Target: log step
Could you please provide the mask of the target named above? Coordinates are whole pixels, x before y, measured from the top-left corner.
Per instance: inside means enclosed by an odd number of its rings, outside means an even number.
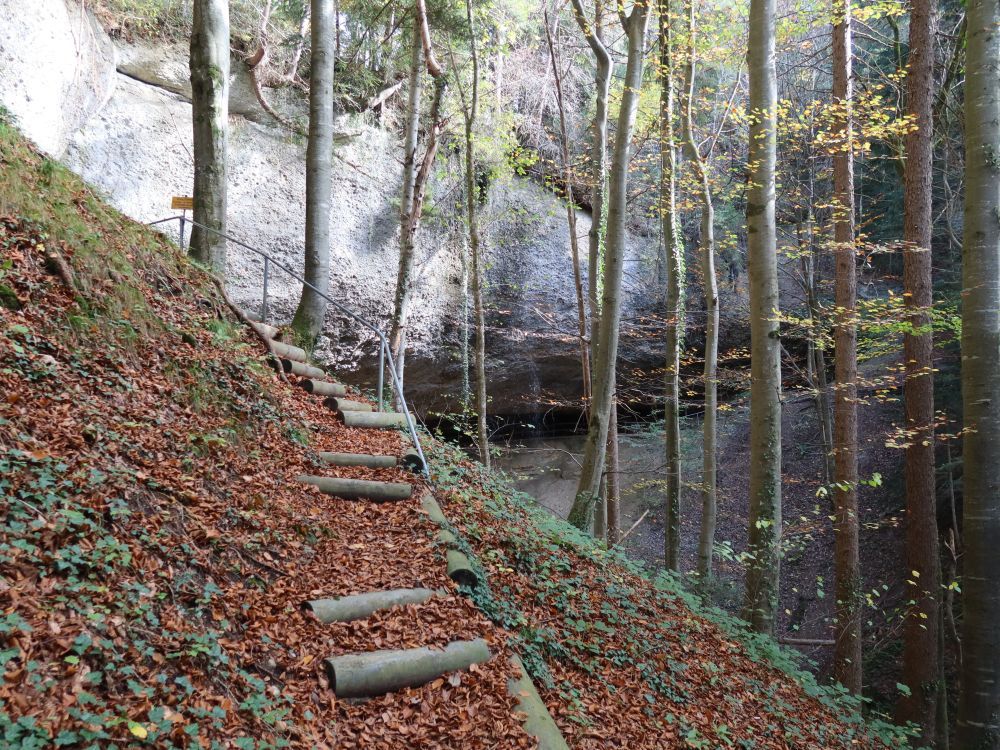
[[[382,429],[401,429],[406,427],[407,423],[405,415],[401,413],[388,412],[339,411],[338,414],[346,426],[351,427]]]
[[[417,450],[409,449],[400,456],[326,452],[319,452],[318,456],[325,465],[346,467],[389,468],[400,466],[414,473],[421,473],[423,469],[423,463]]]
[[[328,466],[339,466],[343,467],[358,466],[369,468],[392,468],[397,466],[398,460],[396,456],[325,452],[319,452],[319,459]]]
[[[419,588],[415,589],[398,589],[372,592],[341,597],[334,599],[322,599],[305,602],[302,606],[306,611],[310,611],[324,624],[335,622],[349,622],[365,618],[378,611],[408,604],[419,604],[427,601],[436,593],[429,589]]]
[[[347,399],[340,397],[331,396],[324,400],[324,404],[332,410],[341,412],[348,411],[373,412],[374,408],[372,405],[362,402]]]
[[[271,325],[260,322],[256,319],[251,319],[251,324],[265,339],[273,339],[279,334],[279,329]]]
[[[412,493],[412,485],[406,483],[323,477],[308,475],[297,476],[297,481],[315,486],[325,494],[349,500],[365,499],[380,502],[403,500],[408,499]]]
[[[346,387],[342,384],[315,379],[303,381],[302,386],[308,393],[324,396],[342,396],[346,395]]]
[[[324,660],[331,688],[339,698],[367,698],[425,684],[449,672],[467,669],[474,664],[480,664],[489,660],[491,656],[489,648],[483,639],[471,641],[458,641],[450,643],[444,650],[433,650],[427,647],[401,650],[391,650],[343,655]]]
[[[307,362],[307,354],[303,349],[289,345],[279,341],[271,340],[269,342],[271,350],[276,356],[282,359],[287,359],[305,363]]]
[[[307,378],[322,378],[327,374],[321,369],[305,363],[288,359],[280,359],[284,372],[293,374]]]
[[[537,750],[568,750],[568,746],[561,732],[555,723],[545,704],[541,699],[521,660],[517,655],[513,655],[510,660],[511,665],[522,675],[519,679],[508,679],[508,694],[518,700],[516,711],[523,715],[522,722],[525,731],[537,740]]]

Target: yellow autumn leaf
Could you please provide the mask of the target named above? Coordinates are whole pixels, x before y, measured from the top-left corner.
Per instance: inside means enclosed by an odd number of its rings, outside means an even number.
[[[130,733],[139,739],[146,739],[148,735],[147,729],[140,723],[129,721],[128,726]]]

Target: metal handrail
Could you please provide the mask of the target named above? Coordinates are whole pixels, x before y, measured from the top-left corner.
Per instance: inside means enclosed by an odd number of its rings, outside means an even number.
[[[396,397],[406,420],[409,433],[420,459],[425,477],[430,480],[429,468],[417,433],[415,420],[409,407],[399,379],[387,336],[380,328],[330,297],[283,264],[262,251],[226,233],[200,223],[186,216],[181,215],[168,217],[147,223],[151,227],[174,221],[180,222],[180,245],[183,250],[184,242],[184,228],[187,223],[212,233],[260,256],[264,261],[264,278],[263,301],[261,314],[262,322],[266,322],[268,297],[269,266],[272,264],[296,280],[312,290],[338,310],[374,333],[379,338],[378,407],[379,412],[383,411],[384,393],[384,371],[387,363]]]

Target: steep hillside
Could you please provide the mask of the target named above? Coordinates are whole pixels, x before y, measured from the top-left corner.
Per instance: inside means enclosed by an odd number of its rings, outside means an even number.
[[[347,428],[302,390],[288,386],[263,365],[264,345],[230,311],[212,281],[161,237],[115,213],[64,168],[28,147],[9,123],[0,125],[0,391],[0,608],[0,734],[6,747],[102,747],[137,744],[165,747],[530,748],[507,683],[518,674],[507,657],[519,652],[569,746],[806,748],[902,746],[899,730],[860,719],[765,642],[750,640],[718,612],[705,612],[669,577],[654,580],[527,503],[502,481],[485,475],[445,444],[433,443],[434,492],[488,583],[473,591],[459,590],[446,575],[436,529],[415,500],[377,505],[329,498],[294,482],[295,475],[322,472],[315,451],[399,452],[400,436]],[[482,666],[365,702],[337,700],[322,662],[335,654],[448,643],[477,636],[487,639],[494,657]],[[385,611],[349,624],[323,625],[299,605],[311,598],[417,585],[441,591],[427,602]],[[402,469],[340,469],[339,476],[399,479]]]

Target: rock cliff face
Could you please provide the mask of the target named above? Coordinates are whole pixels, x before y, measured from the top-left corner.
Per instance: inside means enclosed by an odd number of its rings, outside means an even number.
[[[0,0],[0,14],[12,24],[0,39],[0,100],[29,137],[105,193],[114,205],[139,221],[150,221],[170,215],[170,196],[189,194],[192,182],[190,106],[186,48],[178,45],[127,44],[111,39],[75,0]],[[534,183],[514,178],[491,185],[486,230],[491,412],[521,416],[543,413],[553,401],[578,399],[580,391],[572,269],[564,208],[552,195]],[[338,146],[335,167],[331,289],[338,302],[383,325],[390,310],[398,252],[397,198],[401,168],[399,137],[358,116],[340,121],[346,136]],[[257,101],[243,63],[234,60],[231,105],[230,232],[300,272],[304,226],[305,143],[266,114]],[[428,219],[420,238],[407,370],[407,390],[420,412],[455,408],[461,395],[461,347],[463,311],[462,239]],[[373,383],[375,339],[333,309],[318,354],[355,381]],[[632,318],[642,313],[644,305],[657,298],[656,237],[631,237],[628,264]],[[242,247],[230,246],[227,283],[235,300],[251,309],[259,309],[263,270],[262,259]],[[270,310],[276,321],[288,321],[297,301],[299,284],[280,273],[271,273]],[[636,339],[622,355],[631,366],[654,368],[660,363],[660,345]],[[284,113],[301,117],[304,105],[285,91],[267,91]],[[441,180],[459,169],[457,156],[444,155]],[[583,215],[578,226],[584,247],[590,220]]]

